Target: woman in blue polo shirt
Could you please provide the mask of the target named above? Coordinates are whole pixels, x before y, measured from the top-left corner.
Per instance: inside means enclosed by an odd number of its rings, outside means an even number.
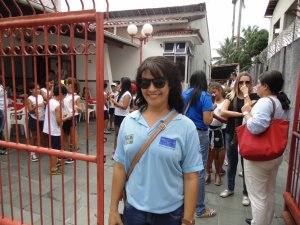
[[[190,225],[194,224],[194,213],[197,199],[198,187],[198,174],[203,168],[200,150],[200,145],[195,125],[192,121],[182,114],[183,102],[181,95],[181,75],[175,64],[167,58],[160,56],[147,58],[138,68],[136,80],[138,85],[135,103],[139,108],[125,117],[121,125],[118,137],[116,151],[114,157],[115,162],[112,186],[111,202],[109,218],[109,225],[142,225],[146,224],[157,225],[179,225],[183,224]],[[133,159],[143,144],[157,129],[159,125],[172,115],[177,110],[177,114],[151,143],[136,165],[126,183],[126,176]],[[119,201],[124,185],[126,189],[127,200],[125,204],[122,223],[118,210]]]
[[[208,127],[211,123],[213,119],[213,105],[211,95],[207,92],[208,88],[205,72],[201,71],[195,71],[192,75],[190,79],[190,88],[183,92],[183,97],[185,101],[184,109],[185,111],[190,101],[190,106],[186,112],[186,116],[192,120],[197,128],[197,130],[200,142],[202,158],[203,164],[205,169],[208,160],[209,144],[209,138]],[[205,208],[205,170],[206,169],[200,171],[199,176],[199,192],[196,210],[195,217],[202,218],[216,216],[216,210]]]

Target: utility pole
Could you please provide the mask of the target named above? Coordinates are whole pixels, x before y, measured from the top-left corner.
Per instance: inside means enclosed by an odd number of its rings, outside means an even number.
[[[240,36],[241,22],[242,12],[242,8],[244,4],[244,0],[240,0],[239,16],[238,21],[238,25],[237,36],[236,49],[238,50],[240,47]]]
[[[236,4],[238,0],[232,0],[233,8],[233,13],[232,28],[232,39],[234,37],[235,25],[235,18]]]

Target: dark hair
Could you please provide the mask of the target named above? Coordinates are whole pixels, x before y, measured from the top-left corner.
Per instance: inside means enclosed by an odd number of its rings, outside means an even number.
[[[107,88],[108,85],[105,81],[104,84],[104,89]]]
[[[272,94],[276,95],[278,99],[281,103],[283,109],[286,110],[290,109],[290,101],[285,93],[281,91],[283,87],[284,81],[282,74],[278,71],[273,70],[271,71],[267,71],[262,73],[259,77],[261,84],[265,84],[268,85],[269,89]]]
[[[74,83],[74,92],[78,94],[79,94],[80,90],[80,86],[78,81],[76,80],[78,79],[72,79],[72,77],[69,77],[65,79],[64,83],[67,84],[72,84],[72,80]]]
[[[190,87],[194,89],[192,94],[191,101],[191,105],[195,105],[200,96],[202,91],[204,91],[206,92],[208,88],[207,82],[206,75],[203,71],[195,71],[192,75],[190,79]]]
[[[145,60],[139,67],[137,71],[136,80],[137,83],[142,77],[143,72],[149,70],[153,77],[157,78],[162,77],[168,81],[169,89],[168,103],[170,108],[174,108],[177,112],[181,113],[184,103],[182,96],[181,77],[180,72],[178,68],[174,63],[174,62],[167,58],[162,56],[157,56],[155,57],[150,57]],[[146,101],[142,94],[141,89],[138,84],[137,90],[137,94],[136,98],[135,103],[138,107],[144,107],[142,110],[146,109],[148,103]]]
[[[118,96],[117,101],[118,103],[120,99],[125,92],[128,91],[131,93],[131,82],[130,78],[126,77],[122,77],[121,80],[121,90]]]
[[[58,85],[54,87],[53,92],[54,96],[59,96],[59,95],[60,90],[62,95],[66,95],[68,92],[67,88],[63,85],[60,86]]]
[[[31,90],[34,90],[36,85],[35,84],[33,81],[30,81],[28,85],[27,84],[28,94],[31,94]],[[39,85],[39,83],[36,84]]]

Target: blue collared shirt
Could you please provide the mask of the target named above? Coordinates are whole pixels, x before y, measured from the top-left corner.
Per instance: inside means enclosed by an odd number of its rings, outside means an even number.
[[[192,121],[182,114],[178,114],[154,140],[135,167],[126,185],[127,200],[131,205],[139,210],[160,214],[173,211],[183,204],[184,196],[184,188],[183,177],[184,173],[196,172],[203,169],[203,165],[200,150],[200,144],[196,128]],[[173,110],[167,115],[150,128],[144,119],[139,110],[137,110],[126,116],[121,125],[118,137],[117,148],[114,157],[115,161],[124,165],[127,173],[133,159],[142,145],[155,131],[161,122],[165,120],[172,114]]]

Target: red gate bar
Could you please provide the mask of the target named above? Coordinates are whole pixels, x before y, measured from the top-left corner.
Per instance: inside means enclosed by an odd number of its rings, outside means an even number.
[[[299,128],[300,124],[299,116],[300,110],[300,70],[299,68],[298,85],[295,108],[294,119],[292,137],[290,149],[289,165],[288,170],[286,187],[286,191],[283,195],[285,204],[283,215],[284,221],[285,219],[286,224],[293,224],[300,225],[300,188],[299,184],[300,170],[300,136],[299,132],[300,132]]]

